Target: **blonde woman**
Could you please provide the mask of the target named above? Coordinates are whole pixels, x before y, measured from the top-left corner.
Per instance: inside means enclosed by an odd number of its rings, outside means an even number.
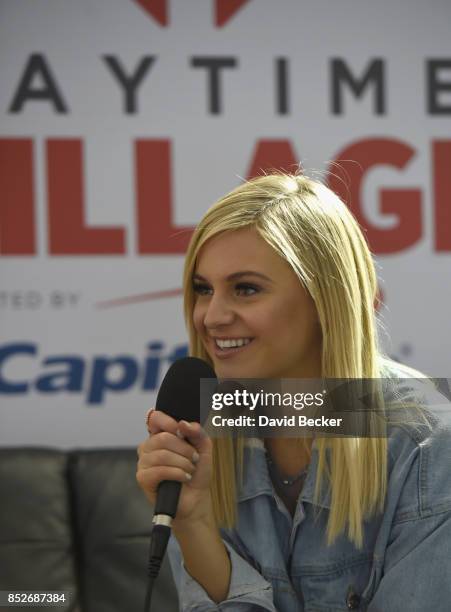
[[[449,413],[439,420],[426,405],[430,399],[405,385],[399,385],[403,397],[424,404],[427,423],[414,427],[388,427],[388,438],[322,438],[210,439],[198,424],[175,421],[158,410],[151,413],[148,425],[151,436],[140,446],[137,479],[152,504],[161,480],[178,480],[184,483],[174,525],[170,554],[182,611],[202,612],[213,610],[281,612],[354,609],[389,612],[451,609],[451,443]],[[219,378],[407,378],[412,372],[383,358],[378,351],[375,323],[376,277],[370,251],[356,222],[342,201],[323,184],[299,175],[272,174],[246,182],[217,202],[206,214],[193,235],[187,254],[184,276],[185,313],[190,339],[190,354],[210,362]]]

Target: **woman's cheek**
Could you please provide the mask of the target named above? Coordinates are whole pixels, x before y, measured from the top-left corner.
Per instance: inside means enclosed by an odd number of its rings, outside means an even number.
[[[192,319],[193,321],[193,325],[195,329],[198,334],[201,334],[203,330],[203,316],[201,308],[197,305],[195,305],[193,311]]]

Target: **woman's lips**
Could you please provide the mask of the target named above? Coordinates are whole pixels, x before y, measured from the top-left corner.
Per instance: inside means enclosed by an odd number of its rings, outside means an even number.
[[[246,344],[239,347],[229,347],[224,349],[220,349],[217,345],[215,340],[211,338],[211,345],[213,349],[215,356],[219,359],[226,359],[231,358],[247,349],[252,344],[254,339],[252,338],[249,343]]]

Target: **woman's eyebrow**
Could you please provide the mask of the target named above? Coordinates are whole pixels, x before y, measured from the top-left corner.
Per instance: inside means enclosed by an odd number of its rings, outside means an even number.
[[[228,281],[236,280],[244,276],[255,276],[264,280],[268,282],[273,283],[272,279],[261,273],[255,271],[249,270],[241,271],[233,273],[227,276],[225,280]],[[206,278],[196,272],[193,276],[193,280],[202,280],[200,281],[208,282]]]

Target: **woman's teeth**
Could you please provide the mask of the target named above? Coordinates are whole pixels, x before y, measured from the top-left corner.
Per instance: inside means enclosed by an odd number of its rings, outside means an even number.
[[[223,349],[227,348],[240,347],[246,345],[250,343],[251,339],[247,338],[242,338],[240,339],[229,339],[223,340],[215,339],[216,344],[219,348]]]

